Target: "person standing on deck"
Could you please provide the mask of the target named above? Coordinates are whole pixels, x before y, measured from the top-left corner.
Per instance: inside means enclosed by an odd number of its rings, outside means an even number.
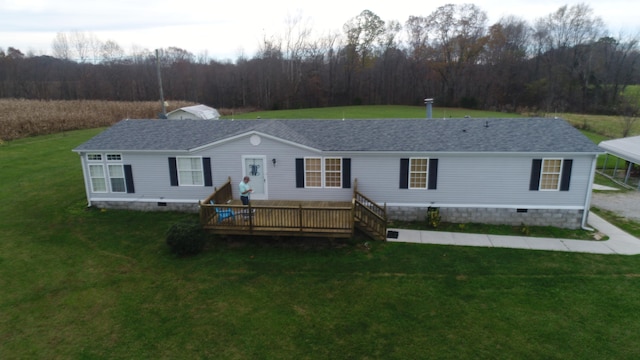
[[[250,178],[246,175],[241,183],[240,181],[239,187],[240,197],[243,205],[248,206],[250,201],[250,193],[254,191],[252,189],[249,185]]]

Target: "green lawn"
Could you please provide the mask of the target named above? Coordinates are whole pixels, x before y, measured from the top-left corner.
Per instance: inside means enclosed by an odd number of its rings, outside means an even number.
[[[426,118],[426,107],[391,105],[381,105],[377,106],[352,106],[290,110],[266,111],[261,111],[246,113],[223,117],[227,119],[254,119],[258,118],[267,119],[339,119],[343,118],[348,119],[402,118]],[[432,118],[461,118],[466,116],[482,118],[505,118],[522,117],[522,115],[499,112],[494,112],[455,108],[445,108],[433,107],[432,112]]]
[[[0,359],[209,359],[412,359],[419,358],[462,359],[631,359],[640,357],[637,335],[640,331],[640,257],[373,242],[363,239],[335,242],[289,239],[212,239],[204,253],[192,258],[174,258],[164,244],[164,234],[171,224],[196,215],[87,210],[79,157],[70,150],[97,133],[97,129],[7,142],[0,146],[0,291]]]

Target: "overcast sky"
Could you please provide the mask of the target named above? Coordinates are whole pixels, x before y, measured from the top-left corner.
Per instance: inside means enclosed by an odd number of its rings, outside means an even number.
[[[297,0],[242,1],[234,0],[153,0],[0,0],[0,48],[14,47],[25,53],[32,53],[36,55],[51,54],[51,45],[57,33],[85,32],[93,35],[102,41],[113,40],[128,53],[134,48],[152,50],[157,48],[178,47],[199,56],[206,53],[209,58],[236,60],[241,53],[251,58],[264,37],[282,36],[287,18],[299,16],[318,37],[329,32],[342,32],[342,25],[365,10],[370,10],[385,21],[396,20],[403,24],[411,16],[427,16],[441,5],[450,4],[474,3],[487,13],[490,25],[506,15],[513,15],[533,23],[536,19],[549,15],[562,6],[580,3],[588,4],[597,16],[601,17],[614,36],[622,32],[628,35],[640,34],[640,0],[557,1],[553,0],[488,0],[476,1],[442,0],[393,0],[389,1],[331,0],[308,2]]]

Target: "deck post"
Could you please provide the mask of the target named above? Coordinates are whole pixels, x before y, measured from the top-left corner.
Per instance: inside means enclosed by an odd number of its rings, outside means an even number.
[[[299,218],[299,222],[300,232],[302,232],[304,231],[303,220],[302,208],[302,204],[299,204],[298,210]]]
[[[251,202],[249,202],[248,207],[248,214],[245,216],[248,216],[249,222],[249,231],[252,232],[253,232],[253,216]]]
[[[355,233],[356,212],[356,195],[354,191],[354,196],[352,200],[351,209],[350,221],[351,231],[351,236],[353,237]]]
[[[358,181],[356,177],[354,180],[353,190],[354,188],[353,195],[354,200],[356,197],[357,191],[358,193],[357,188],[357,183]]]

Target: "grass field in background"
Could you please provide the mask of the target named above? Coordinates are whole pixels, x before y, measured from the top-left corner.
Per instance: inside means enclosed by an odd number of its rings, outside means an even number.
[[[257,111],[239,114],[235,114],[223,116],[226,119],[255,119],[259,118],[264,119],[366,119],[389,118],[426,118],[427,114],[426,107],[395,105],[375,105],[371,106],[352,106],[288,110],[266,111]],[[466,116],[482,118],[503,118],[522,117],[521,115],[508,113],[474,110],[455,108],[443,108],[433,107],[432,112],[432,118],[462,118]]]
[[[6,114],[0,120],[0,142],[33,136],[50,134],[73,130],[109,126],[123,119],[156,118],[162,111],[159,102],[134,102],[81,100],[75,101],[56,101],[9,99],[0,99],[0,113]],[[258,118],[301,119],[318,119],[403,118],[426,118],[426,106],[381,105],[379,106],[352,106],[274,111],[257,111],[253,109],[218,109],[225,119],[254,119]],[[622,118],[615,116],[568,114],[538,114],[534,116],[558,116],[564,118],[580,129],[603,135],[609,138],[621,137],[622,131]],[[433,118],[460,118],[468,116],[474,118],[498,118],[523,117],[519,114],[454,108],[443,108],[434,106],[432,113]],[[194,104],[186,101],[170,101],[167,111]],[[634,123],[631,130],[631,135],[640,135],[640,123]],[[632,92],[634,88],[628,88],[627,92]]]

